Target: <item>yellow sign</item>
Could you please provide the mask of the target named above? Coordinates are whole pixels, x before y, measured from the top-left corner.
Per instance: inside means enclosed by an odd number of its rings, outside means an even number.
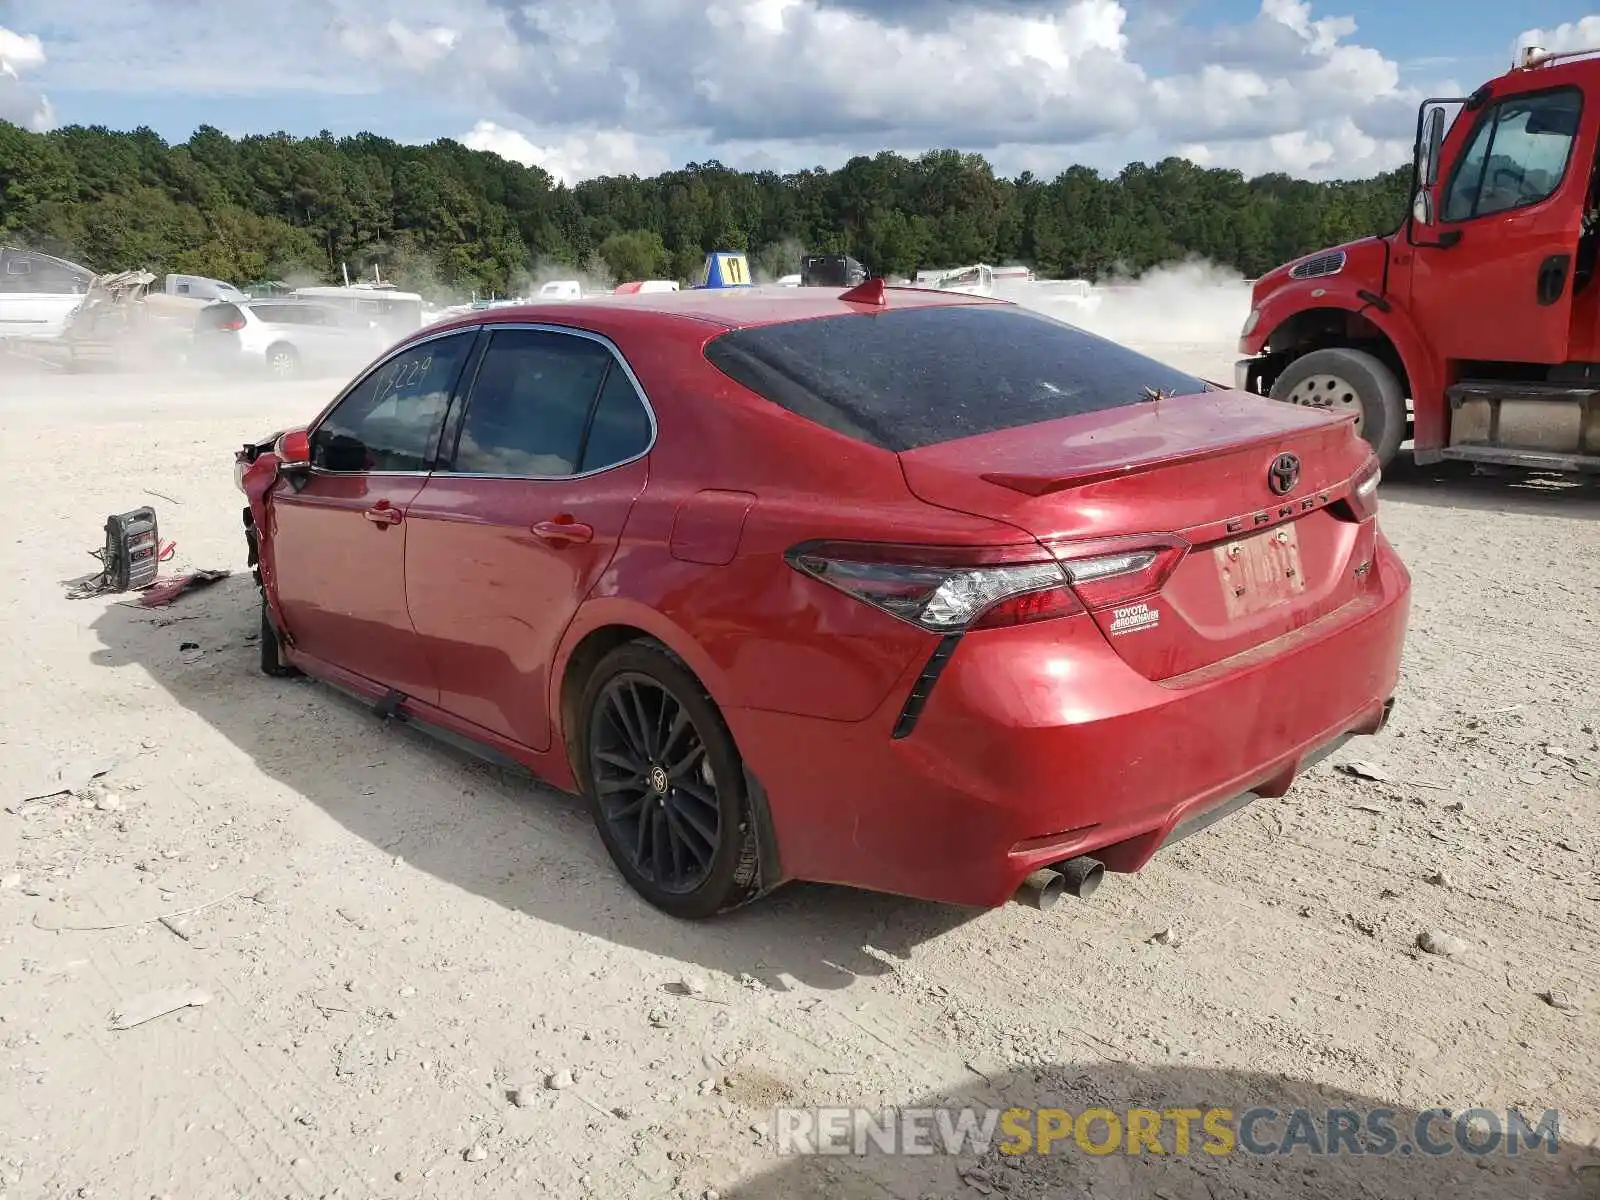
[[[749,275],[746,255],[730,253],[722,255],[722,278],[725,285],[743,286],[749,283]]]

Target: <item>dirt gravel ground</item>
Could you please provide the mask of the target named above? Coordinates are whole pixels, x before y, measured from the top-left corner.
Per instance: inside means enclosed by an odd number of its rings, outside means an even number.
[[[823,887],[795,886],[727,919],[688,926],[649,910],[619,882],[578,803],[382,721],[323,686],[256,674],[255,612],[229,459],[238,443],[313,415],[333,386],[163,382],[14,370],[0,379],[0,1110],[0,1195],[22,1197],[890,1197],[1597,1197],[1600,1129],[1600,499],[1594,490],[1409,468],[1384,483],[1382,522],[1415,573],[1414,621],[1395,724],[1309,772],[1285,799],[1261,801],[1079,903],[974,913]],[[1559,1110],[1562,1144],[1556,1154],[1326,1157],[1187,1154],[797,1158],[776,1153],[773,1107],[782,1104],[1354,1108],[1431,1109]],[[67,596],[64,582],[90,572],[106,514],[154,504],[180,569],[230,568],[235,576],[159,611]],[[60,765],[103,759],[117,765],[79,794],[24,802]],[[1226,378],[1229,346],[1151,346],[1159,356]],[[146,996],[206,1001],[128,1028]],[[1449,935],[1437,955],[1417,947],[1428,931]]]

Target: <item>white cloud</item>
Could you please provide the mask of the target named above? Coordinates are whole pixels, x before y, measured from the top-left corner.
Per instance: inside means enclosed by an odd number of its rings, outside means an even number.
[[[53,110],[47,98],[25,85],[22,80],[23,75],[44,65],[47,59],[41,40],[35,35],[24,35],[0,26],[0,118],[34,131],[44,131],[54,124]]]
[[[340,44],[361,59],[391,61],[410,70],[420,71],[428,69],[447,56],[460,42],[461,36],[458,31],[440,26],[414,31],[397,21],[390,20],[377,29],[345,25],[337,31]]]
[[[1132,138],[1200,148],[1216,162],[1273,164],[1298,174],[1346,174],[1401,164],[1418,93],[1402,85],[1400,65],[1372,47],[1354,42],[1356,23],[1345,16],[1316,16],[1309,0],[1263,0],[1252,23],[1196,40],[1198,61],[1176,73],[1157,76],[1130,56],[1127,9],[1116,0],[1056,0],[1029,8],[967,6],[950,10],[941,22],[911,24],[881,14],[809,0],[614,0],[582,13],[556,0],[477,0],[504,17],[512,39],[489,70],[464,51],[443,54],[427,78],[499,109],[509,125],[626,127],[641,138],[707,146],[731,164],[757,149],[765,160],[787,141],[796,153],[789,165],[810,165],[818,143],[867,152],[884,146],[1057,147],[1062,162],[1093,143]]]
[[[1590,15],[1573,22],[1564,23],[1550,30],[1530,29],[1523,32],[1517,38],[1514,49],[1519,57],[1522,47],[1539,46],[1550,52],[1567,52],[1600,48],[1600,15]]]
[[[537,144],[526,135],[488,120],[479,120],[472,130],[457,139],[470,149],[492,152],[507,160],[531,167],[541,167],[557,181],[570,185],[595,176],[637,174],[643,176],[659,173],[674,165],[664,148],[646,144],[630,133],[620,130],[598,130],[560,135],[545,145]]]
[[[1219,163],[1264,165],[1312,175],[1340,175],[1403,162],[1423,80],[1367,42],[1336,0],[1261,0],[1253,18],[1236,26],[1200,30],[1184,25],[1181,5],[1163,5],[1157,21],[1133,0],[494,0],[278,0],[241,24],[236,0],[186,0],[181,21],[163,0],[9,0],[12,24],[40,31],[51,61],[39,82],[54,93],[194,94],[196,122],[206,120],[205,96],[275,95],[300,102],[303,124],[336,116],[340,96],[377,95],[360,118],[387,132],[370,114],[444,133],[481,122],[465,136],[571,178],[702,157],[791,168],[836,163],[850,153],[949,146],[1062,167],[1086,159],[1104,164],[1134,144],[1156,157],[1190,147]]]
[[[15,79],[19,78],[21,72],[45,64],[46,58],[41,41],[36,35],[21,35],[0,26],[0,74]]]
[[[1403,139],[1378,139],[1365,134],[1348,117],[1317,135],[1301,129],[1264,138],[1211,144],[1202,142],[1181,144],[1177,153],[1202,166],[1234,168],[1249,176],[1273,172],[1312,178],[1361,178],[1392,168],[1408,160],[1412,143]]]

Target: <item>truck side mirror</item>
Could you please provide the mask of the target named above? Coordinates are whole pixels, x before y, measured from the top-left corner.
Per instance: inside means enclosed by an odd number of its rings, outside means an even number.
[[[1432,194],[1426,190],[1419,188],[1414,198],[1412,210],[1413,219],[1418,225],[1429,226],[1433,225],[1433,213]]]

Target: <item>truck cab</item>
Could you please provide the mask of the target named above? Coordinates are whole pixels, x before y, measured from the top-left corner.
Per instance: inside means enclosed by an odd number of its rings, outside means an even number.
[[[159,291],[162,295],[183,297],[210,302],[219,300],[234,303],[245,303],[250,299],[244,291],[227,282],[205,277],[181,274],[167,274]]]
[[[859,261],[847,255],[831,253],[806,256],[802,262],[802,268],[798,282],[800,286],[846,288],[854,287],[868,279],[868,272]]]
[[[1348,412],[1386,465],[1411,433],[1418,463],[1456,460],[1569,472],[1600,473],[1600,284],[1595,281],[1600,139],[1600,49],[1553,55],[1534,48],[1512,70],[1466,97],[1428,100],[1420,105],[1410,213],[1396,232],[1322,250],[1275,269],[1256,283],[1239,345],[1238,386],[1283,401]]]

